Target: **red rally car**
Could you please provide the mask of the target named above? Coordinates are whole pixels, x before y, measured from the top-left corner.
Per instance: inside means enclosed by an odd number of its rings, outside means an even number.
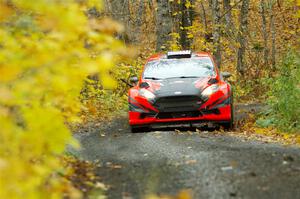
[[[232,90],[230,84],[222,79],[230,77],[230,73],[225,72],[220,74],[211,55],[203,52],[193,53],[190,51],[178,51],[176,52],[169,52],[166,54],[161,54],[150,57],[144,67],[143,72],[140,78],[133,77],[129,80],[135,85],[129,91],[129,122],[132,132],[136,132],[151,128],[176,127],[202,127],[204,126],[213,127],[221,125],[227,129],[231,128],[233,124],[233,103]]]

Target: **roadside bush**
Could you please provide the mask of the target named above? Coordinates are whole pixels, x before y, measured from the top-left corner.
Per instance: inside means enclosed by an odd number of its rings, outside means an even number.
[[[88,75],[96,73],[101,77],[102,85],[111,89],[116,83],[108,71],[121,59],[118,55],[125,51],[121,42],[114,39],[114,35],[118,29],[109,21],[102,21],[98,19],[88,19],[85,13],[88,8],[101,5],[99,1],[57,1],[37,0],[33,2],[26,0],[9,0],[0,2],[0,134],[0,198],[6,199],[23,198],[63,198],[66,193],[73,192],[74,188],[59,174],[66,172],[59,158],[64,154],[66,145],[77,145],[66,123],[77,121],[81,105],[78,99],[85,79]],[[80,197],[78,191],[73,197]]]
[[[100,81],[98,80],[86,78],[84,88],[81,93],[80,99],[82,104],[82,111],[79,113],[83,123],[95,122],[99,122],[107,120],[121,110],[126,109],[127,102],[127,98],[125,93],[119,93],[115,90],[104,89]]]
[[[300,72],[300,58],[299,53],[294,52],[290,52],[286,54],[283,60],[278,66],[279,74],[277,77],[266,80],[270,87],[270,91],[268,93],[268,103],[270,107],[270,110],[267,114],[264,119],[259,119],[257,122],[258,125],[263,126],[268,126],[272,125],[278,127],[280,130],[288,132],[299,132],[300,130]]]
[[[82,107],[82,111],[80,112],[80,116],[83,122],[83,123],[96,122],[100,122],[109,119],[114,116],[121,111],[127,110],[128,106],[128,89],[131,87],[130,82],[130,77],[139,76],[139,73],[142,68],[142,62],[140,58],[138,58],[132,63],[120,63],[116,65],[109,71],[112,76],[116,81],[116,87],[113,89],[104,89],[103,85],[98,76],[92,75],[85,79],[85,83],[81,92],[80,99]],[[135,55],[134,51],[131,56]]]

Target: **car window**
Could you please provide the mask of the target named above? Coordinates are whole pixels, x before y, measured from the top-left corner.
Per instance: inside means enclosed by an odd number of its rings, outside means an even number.
[[[208,57],[200,57],[202,58],[198,58],[176,59],[162,59],[150,62],[145,65],[145,69],[143,74],[143,78],[156,79],[162,79],[180,77],[202,77],[211,76],[215,75],[214,67],[212,62],[210,58]]]

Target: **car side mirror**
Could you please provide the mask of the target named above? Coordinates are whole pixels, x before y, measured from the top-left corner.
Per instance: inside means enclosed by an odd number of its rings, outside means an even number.
[[[130,83],[135,84],[139,81],[138,77],[134,76],[136,77],[132,77],[128,80],[130,80]]]
[[[149,88],[150,87],[148,83],[147,82],[143,82],[139,84],[139,87],[142,88]]]
[[[231,77],[231,73],[227,72],[221,72],[222,77],[226,79],[230,77]]]

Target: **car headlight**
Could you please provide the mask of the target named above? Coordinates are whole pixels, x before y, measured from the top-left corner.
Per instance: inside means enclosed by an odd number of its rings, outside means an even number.
[[[218,91],[219,87],[219,86],[215,84],[213,85],[212,85],[206,88],[202,93],[203,96],[209,96]]]
[[[148,100],[151,101],[155,99],[155,95],[151,92],[146,89],[140,89],[139,91],[139,95],[144,97]]]

